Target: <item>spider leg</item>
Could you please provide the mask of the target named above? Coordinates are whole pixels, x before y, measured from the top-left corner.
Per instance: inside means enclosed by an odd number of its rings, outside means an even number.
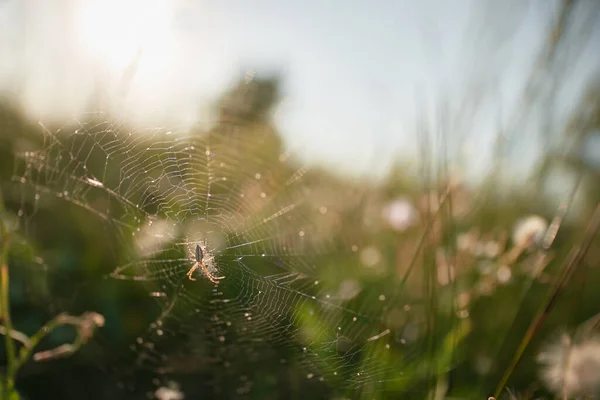
[[[195,260],[196,257],[194,253],[191,249],[188,241],[186,237],[186,246],[189,254],[191,258]]]
[[[187,276],[189,280],[194,281],[196,280],[192,275],[198,268],[199,267],[199,263],[196,262],[189,271],[188,270]]]
[[[217,277],[212,274],[208,269],[204,263],[200,263],[201,268],[202,266],[203,271],[209,280],[213,283],[218,283],[219,280],[225,278],[224,276]]]

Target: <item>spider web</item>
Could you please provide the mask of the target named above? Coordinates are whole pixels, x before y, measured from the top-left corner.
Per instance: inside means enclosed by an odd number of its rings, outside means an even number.
[[[41,125],[41,139],[38,147],[18,155],[14,176],[22,190],[21,216],[27,228],[36,223],[36,215],[60,202],[81,210],[102,223],[118,250],[117,263],[108,276],[129,285],[140,286],[159,305],[155,320],[132,342],[133,368],[149,369],[162,378],[171,374],[194,374],[202,377],[197,384],[215,395],[241,395],[268,383],[285,381],[292,386],[319,385],[326,391],[348,391],[369,395],[397,380],[396,387],[403,385],[398,372],[403,366],[393,363],[387,354],[401,348],[404,363],[409,364],[404,328],[386,324],[386,312],[400,309],[408,322],[411,307],[397,295],[398,283],[379,284],[366,291],[356,278],[359,267],[360,236],[344,225],[361,200],[357,194],[292,163],[274,132],[264,125],[221,122],[208,132],[159,128],[132,130],[97,113],[90,113],[56,130]],[[185,276],[197,260],[192,256],[197,243],[205,247],[204,259],[215,258],[207,267],[213,276],[223,276],[216,285],[210,281],[201,267],[194,272],[195,282]]]

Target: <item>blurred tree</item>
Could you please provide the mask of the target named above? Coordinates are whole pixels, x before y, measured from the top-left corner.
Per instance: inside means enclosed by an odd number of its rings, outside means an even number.
[[[226,121],[230,121],[254,123],[268,123],[273,109],[279,99],[279,93],[280,81],[279,77],[274,76],[263,78],[257,78],[251,73],[247,73],[245,77],[237,82],[234,86],[225,93],[219,103],[220,119]]]
[[[218,115],[217,123],[211,130],[211,145],[223,145],[225,149],[233,154],[242,166],[248,164],[245,160],[259,157],[267,164],[273,164],[285,160],[280,158],[283,152],[283,143],[271,120],[272,113],[279,99],[281,79],[277,76],[268,76],[264,78],[255,77],[253,73],[246,73],[246,75],[237,81],[221,98],[216,104]]]

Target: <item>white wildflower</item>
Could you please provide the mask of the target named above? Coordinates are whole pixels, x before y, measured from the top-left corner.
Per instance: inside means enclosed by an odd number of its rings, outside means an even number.
[[[169,385],[166,387],[161,387],[157,389],[154,395],[156,399],[161,400],[181,400],[185,397],[183,393],[179,390],[179,385],[175,382],[169,382]]]
[[[518,221],[515,225],[512,238],[515,246],[522,248],[527,248],[540,241],[541,241],[548,227],[547,221],[541,217],[536,215],[532,215]]]
[[[380,262],[381,258],[381,254],[379,250],[373,246],[369,246],[362,250],[360,254],[360,259],[363,265],[369,267],[373,267]]]
[[[477,241],[471,249],[472,256],[473,255],[477,257],[482,257],[484,254],[485,250],[485,246],[483,242]]]
[[[538,354],[537,361],[542,364],[541,377],[546,386],[557,394],[567,398],[577,395],[596,395],[600,393],[600,339],[586,339],[577,344],[573,343],[569,336],[563,335],[559,343],[554,343]]]
[[[343,300],[348,300],[353,298],[357,296],[361,292],[362,288],[359,282],[355,280],[345,280],[340,283],[338,290],[338,297]]]
[[[464,233],[461,233],[457,235],[457,248],[462,251],[467,251],[472,250],[475,246],[477,242],[477,238],[475,236],[472,232],[468,232]]]
[[[498,283],[503,284],[509,282],[512,276],[512,273],[509,267],[505,265],[501,265],[498,269],[496,273],[496,275]]]
[[[483,251],[486,257],[492,259],[497,257],[500,253],[500,248],[501,248],[499,243],[495,241],[489,241],[484,244],[484,248]]]
[[[403,197],[399,197],[385,206],[382,212],[383,219],[396,231],[400,232],[405,230],[416,223],[417,219],[417,210],[407,198]]]

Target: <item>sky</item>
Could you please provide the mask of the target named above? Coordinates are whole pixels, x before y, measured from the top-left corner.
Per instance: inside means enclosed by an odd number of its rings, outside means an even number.
[[[91,94],[99,92],[128,119],[137,124],[189,126],[198,120],[209,119],[208,108],[221,92],[249,70],[259,74],[279,73],[284,79],[282,103],[274,118],[288,148],[305,161],[326,165],[350,175],[374,176],[383,174],[396,157],[415,157],[419,137],[414,126],[424,117],[438,129],[440,104],[449,116],[457,115],[460,107],[471,104],[468,120],[453,137],[462,137],[463,164],[471,171],[484,171],[489,165],[495,132],[519,111],[521,94],[556,11],[557,1],[479,1],[475,0],[435,1],[351,1],[199,0],[78,0],[34,1],[0,0],[0,89],[7,97],[16,94],[21,105],[32,118],[65,118],[86,110]],[[598,65],[598,57],[587,47],[578,57],[578,66],[557,96],[566,109],[578,97],[589,75]],[[522,158],[529,161],[536,152],[535,138],[524,141]],[[135,62],[137,67],[124,96],[124,77]]]

